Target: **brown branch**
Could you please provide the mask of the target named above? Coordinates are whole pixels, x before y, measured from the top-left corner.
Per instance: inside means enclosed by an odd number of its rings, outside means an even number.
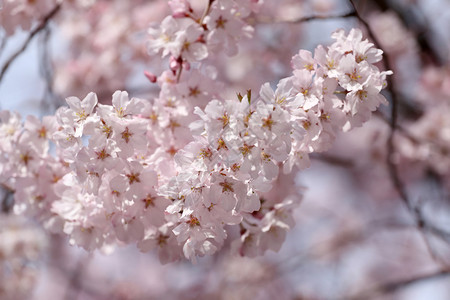
[[[55,111],[58,106],[58,99],[55,94],[53,89],[54,81],[54,72],[51,58],[52,56],[50,44],[51,33],[51,29],[48,25],[44,30],[40,38],[39,57],[40,55],[40,70],[41,76],[45,79],[46,87],[44,94],[40,101],[40,106],[43,114]]]
[[[373,298],[378,297],[382,295],[394,292],[398,290],[420,282],[446,277],[450,275],[450,269],[443,269],[436,272],[426,274],[394,282],[391,282],[380,285],[372,289],[355,296],[347,298],[345,299],[350,300],[365,300]]]
[[[5,32],[4,37],[3,35],[0,39],[0,55],[1,55],[3,51],[6,46],[8,39],[8,37],[7,37]]]
[[[253,21],[253,22],[261,24],[262,23],[272,24],[293,23],[291,24],[306,22],[316,20],[323,20],[338,19],[345,18],[356,17],[356,11],[352,11],[344,14],[334,15],[316,15],[289,20],[280,20],[268,19],[258,18],[254,20]]]
[[[354,167],[355,163],[354,161],[348,158],[341,157],[333,155],[322,153],[311,153],[310,158],[318,160],[328,164],[346,168],[349,168]]]
[[[391,109],[390,122],[389,122],[391,130],[388,138],[387,145],[388,150],[387,157],[387,163],[391,179],[400,196],[402,200],[409,209],[412,210],[411,204],[408,198],[407,194],[401,181],[393,158],[394,156],[394,136],[397,129],[398,107],[398,98],[393,86],[392,76],[388,76],[387,79],[388,86],[387,88],[391,95]],[[374,34],[369,25],[362,16],[358,12],[354,0],[349,0],[356,14],[357,19],[366,27],[368,33],[370,38],[374,41],[376,47],[382,50],[381,44]],[[386,70],[392,70],[389,59],[388,55],[384,50],[383,53],[384,56],[383,63]]]
[[[431,39],[436,38],[431,31],[429,23],[425,15],[422,10],[418,9],[417,4],[415,5],[410,3],[402,9],[398,2],[385,0],[372,0],[371,2],[375,3],[382,11],[389,11],[394,12],[405,27],[414,34],[417,43],[422,53],[427,54],[433,64],[440,66],[444,65],[445,60],[433,44]]]
[[[205,18],[209,13],[211,9],[212,3],[216,0],[209,0],[207,6],[204,11],[203,14],[198,23],[201,25],[202,25],[203,21]]]
[[[24,52],[36,34],[37,34],[45,28],[49,22],[55,15],[60,9],[61,5],[57,4],[42,20],[30,33],[27,39],[22,46],[22,47],[12,54],[10,58],[6,61],[1,70],[0,75],[0,84],[4,75],[9,68],[10,66],[20,54]]]
[[[387,163],[389,170],[389,174],[394,185],[400,195],[401,198],[408,208],[411,209],[411,204],[408,198],[408,196],[400,179],[394,160],[394,136],[397,129],[398,107],[398,97],[393,84],[392,76],[388,76],[386,80],[388,84],[387,88],[391,96],[391,118],[389,122],[391,129],[387,143],[388,152],[387,157]],[[376,48],[383,49],[381,45],[369,25],[364,19],[358,12],[355,5],[354,0],[349,0],[350,4],[352,5],[356,15],[356,17],[366,28],[370,38],[374,41]],[[384,50],[383,53],[384,57],[383,62],[384,68],[387,70],[392,70],[388,54]]]

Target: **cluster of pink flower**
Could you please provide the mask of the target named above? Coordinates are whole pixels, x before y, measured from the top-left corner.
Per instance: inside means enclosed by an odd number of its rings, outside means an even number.
[[[25,210],[40,218],[50,228],[63,231],[70,236],[71,242],[90,250],[98,248],[106,249],[119,243],[136,243],[143,252],[158,247],[162,262],[172,261],[184,256],[194,261],[197,256],[211,255],[223,246],[230,230],[225,227],[238,228],[232,247],[243,255],[253,256],[262,254],[268,249],[278,251],[288,229],[293,226],[292,210],[300,201],[299,189],[291,190],[284,187],[293,182],[293,166],[303,169],[309,166],[309,153],[328,150],[338,132],[362,125],[379,105],[387,101],[380,93],[390,71],[381,72],[374,64],[382,59],[382,52],[362,37],[361,30],[354,29],[347,35],[340,29],[331,36],[337,41],[327,48],[320,46],[313,53],[302,50],[292,58],[293,75],[280,81],[275,91],[266,82],[256,97],[249,91],[233,100],[222,100],[213,68],[199,63],[214,52],[223,51],[231,55],[236,53],[239,40],[250,37],[252,29],[243,19],[258,8],[258,1],[240,1],[224,0],[210,1],[203,14],[199,17],[186,0],[169,1],[174,15],[165,18],[160,27],[151,30],[150,50],[170,56],[169,69],[157,77],[147,72],[148,79],[158,83],[161,89],[159,96],[151,102],[135,98],[129,99],[126,92],[117,91],[113,96],[112,105],[98,104],[96,94],[90,93],[83,100],[73,97],[67,99],[68,107],[60,108],[54,117],[44,118],[42,123],[30,116],[21,129],[19,116],[3,111],[0,133],[7,142],[1,145],[1,182],[15,191],[15,211]],[[49,153],[49,139],[56,144],[54,156]],[[281,188],[284,192],[273,196],[271,189]]]

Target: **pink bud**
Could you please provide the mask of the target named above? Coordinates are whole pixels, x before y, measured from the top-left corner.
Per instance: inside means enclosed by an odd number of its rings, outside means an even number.
[[[188,16],[184,11],[177,11],[179,12],[174,12],[172,15],[172,17],[176,19],[177,18],[184,18]]]
[[[183,62],[182,66],[184,67],[182,68],[188,71],[190,70],[190,63],[188,62]]]
[[[172,72],[176,72],[180,67],[180,63],[179,60],[172,56],[170,58],[169,66],[172,71]]]
[[[155,83],[157,80],[157,76],[152,73],[149,71],[144,71],[144,74],[150,82]]]

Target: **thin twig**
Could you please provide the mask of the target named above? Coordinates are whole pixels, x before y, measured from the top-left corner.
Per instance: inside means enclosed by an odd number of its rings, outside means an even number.
[[[429,58],[434,65],[441,66],[445,64],[445,60],[436,48],[436,46],[432,44],[433,39],[438,40],[430,29],[430,26],[424,11],[418,8],[416,3],[411,3],[401,8],[398,1],[380,0],[373,0],[372,2],[376,3],[382,11],[387,11],[395,13],[398,18],[402,23],[403,26],[409,29],[414,35],[421,52],[425,54]]]
[[[354,167],[356,163],[352,160],[348,158],[341,157],[323,153],[313,153],[310,155],[311,159],[316,159],[332,165],[348,168]]]
[[[6,61],[1,70],[0,75],[0,84],[4,75],[10,66],[20,54],[24,52],[36,34],[37,34],[41,31],[46,27],[48,23],[60,9],[61,5],[59,4],[58,4],[45,16],[35,29],[32,30],[29,35],[27,39],[22,46],[22,47],[12,54],[10,58]]]
[[[203,14],[198,23],[199,23],[201,26],[206,16],[209,14],[212,4],[215,0],[209,0],[208,3],[207,7],[205,9]]]
[[[392,80],[392,76],[387,76],[387,80],[388,86],[387,88],[391,95],[391,105],[390,126],[391,130],[388,138],[387,145],[388,150],[387,157],[387,163],[391,179],[400,196],[402,200],[409,209],[412,209],[411,204],[408,198],[407,194],[399,177],[397,169],[394,160],[394,136],[397,129],[398,107],[398,103],[397,94],[394,89],[394,85]],[[349,0],[355,12],[357,19],[364,25],[367,30],[369,37],[374,41],[376,48],[382,49],[381,45],[371,29],[369,25],[362,16],[358,12],[354,0]],[[392,70],[387,52],[383,51],[384,58],[383,63],[386,70]]]
[[[41,62],[40,67],[40,71],[42,76],[45,80],[46,84],[46,88],[43,96],[40,102],[41,112],[45,114],[45,113],[52,112],[56,109],[57,105],[55,100],[56,98],[53,89],[54,78],[53,73],[53,68],[51,58],[52,57],[50,44],[51,30],[50,26],[47,26],[45,29],[41,39],[40,40],[41,44],[40,51]]]
[[[442,277],[446,277],[450,275],[450,269],[444,269],[436,272],[431,273],[418,276],[411,278],[389,283],[383,284],[376,287],[372,289],[362,293],[356,296],[345,298],[348,300],[365,300],[380,296],[380,294],[382,295],[394,292],[398,290],[409,286],[413,284],[425,281],[442,278]]]
[[[294,23],[292,24],[306,22],[316,20],[323,20],[338,19],[345,18],[356,17],[356,11],[352,11],[344,14],[334,15],[315,15],[306,17],[302,17],[297,19],[287,20],[281,20],[267,19],[259,18],[253,21],[256,23],[271,24]]]
[[[6,33],[1,37],[0,42],[0,57],[3,51],[6,46],[8,40],[8,36],[6,36]]]

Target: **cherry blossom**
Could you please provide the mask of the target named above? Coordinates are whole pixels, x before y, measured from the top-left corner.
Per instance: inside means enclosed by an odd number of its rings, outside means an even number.
[[[17,191],[14,211],[36,216],[51,230],[68,235],[70,243],[91,251],[98,249],[103,251],[122,244],[136,244],[143,252],[157,248],[161,261],[168,262],[184,257],[195,262],[197,257],[214,254],[224,246],[229,234],[229,228],[240,228],[231,248],[242,255],[252,256],[261,255],[268,250],[279,251],[287,233],[294,225],[292,211],[300,203],[301,195],[290,190],[282,195],[276,195],[273,190],[292,180],[296,170],[309,167],[309,154],[329,150],[338,133],[362,125],[381,104],[386,104],[386,99],[380,94],[391,71],[381,71],[373,64],[381,60],[382,52],[362,37],[362,32],[355,28],[347,34],[340,29],[331,36],[336,40],[328,49],[318,45],[314,53],[302,50],[291,59],[292,75],[281,79],[274,90],[268,82],[258,89],[231,97],[220,91],[223,85],[210,58],[221,54],[235,55],[242,40],[251,38],[254,30],[247,22],[246,17],[257,11],[260,5],[259,1],[218,0],[209,2],[202,14],[188,1],[169,1],[173,14],[148,30],[148,51],[163,58],[168,57],[168,69],[158,74],[146,73],[159,88],[159,94],[152,99],[129,98],[127,91],[114,91],[110,105],[98,103],[97,95],[91,92],[81,99],[77,97],[66,97],[67,107],[59,108],[54,117],[45,117],[42,122],[31,116],[22,125],[19,115],[1,111],[0,135],[7,141],[1,147],[1,182]],[[103,48],[110,38],[96,41]],[[50,144],[55,144],[56,150],[50,155]]]

